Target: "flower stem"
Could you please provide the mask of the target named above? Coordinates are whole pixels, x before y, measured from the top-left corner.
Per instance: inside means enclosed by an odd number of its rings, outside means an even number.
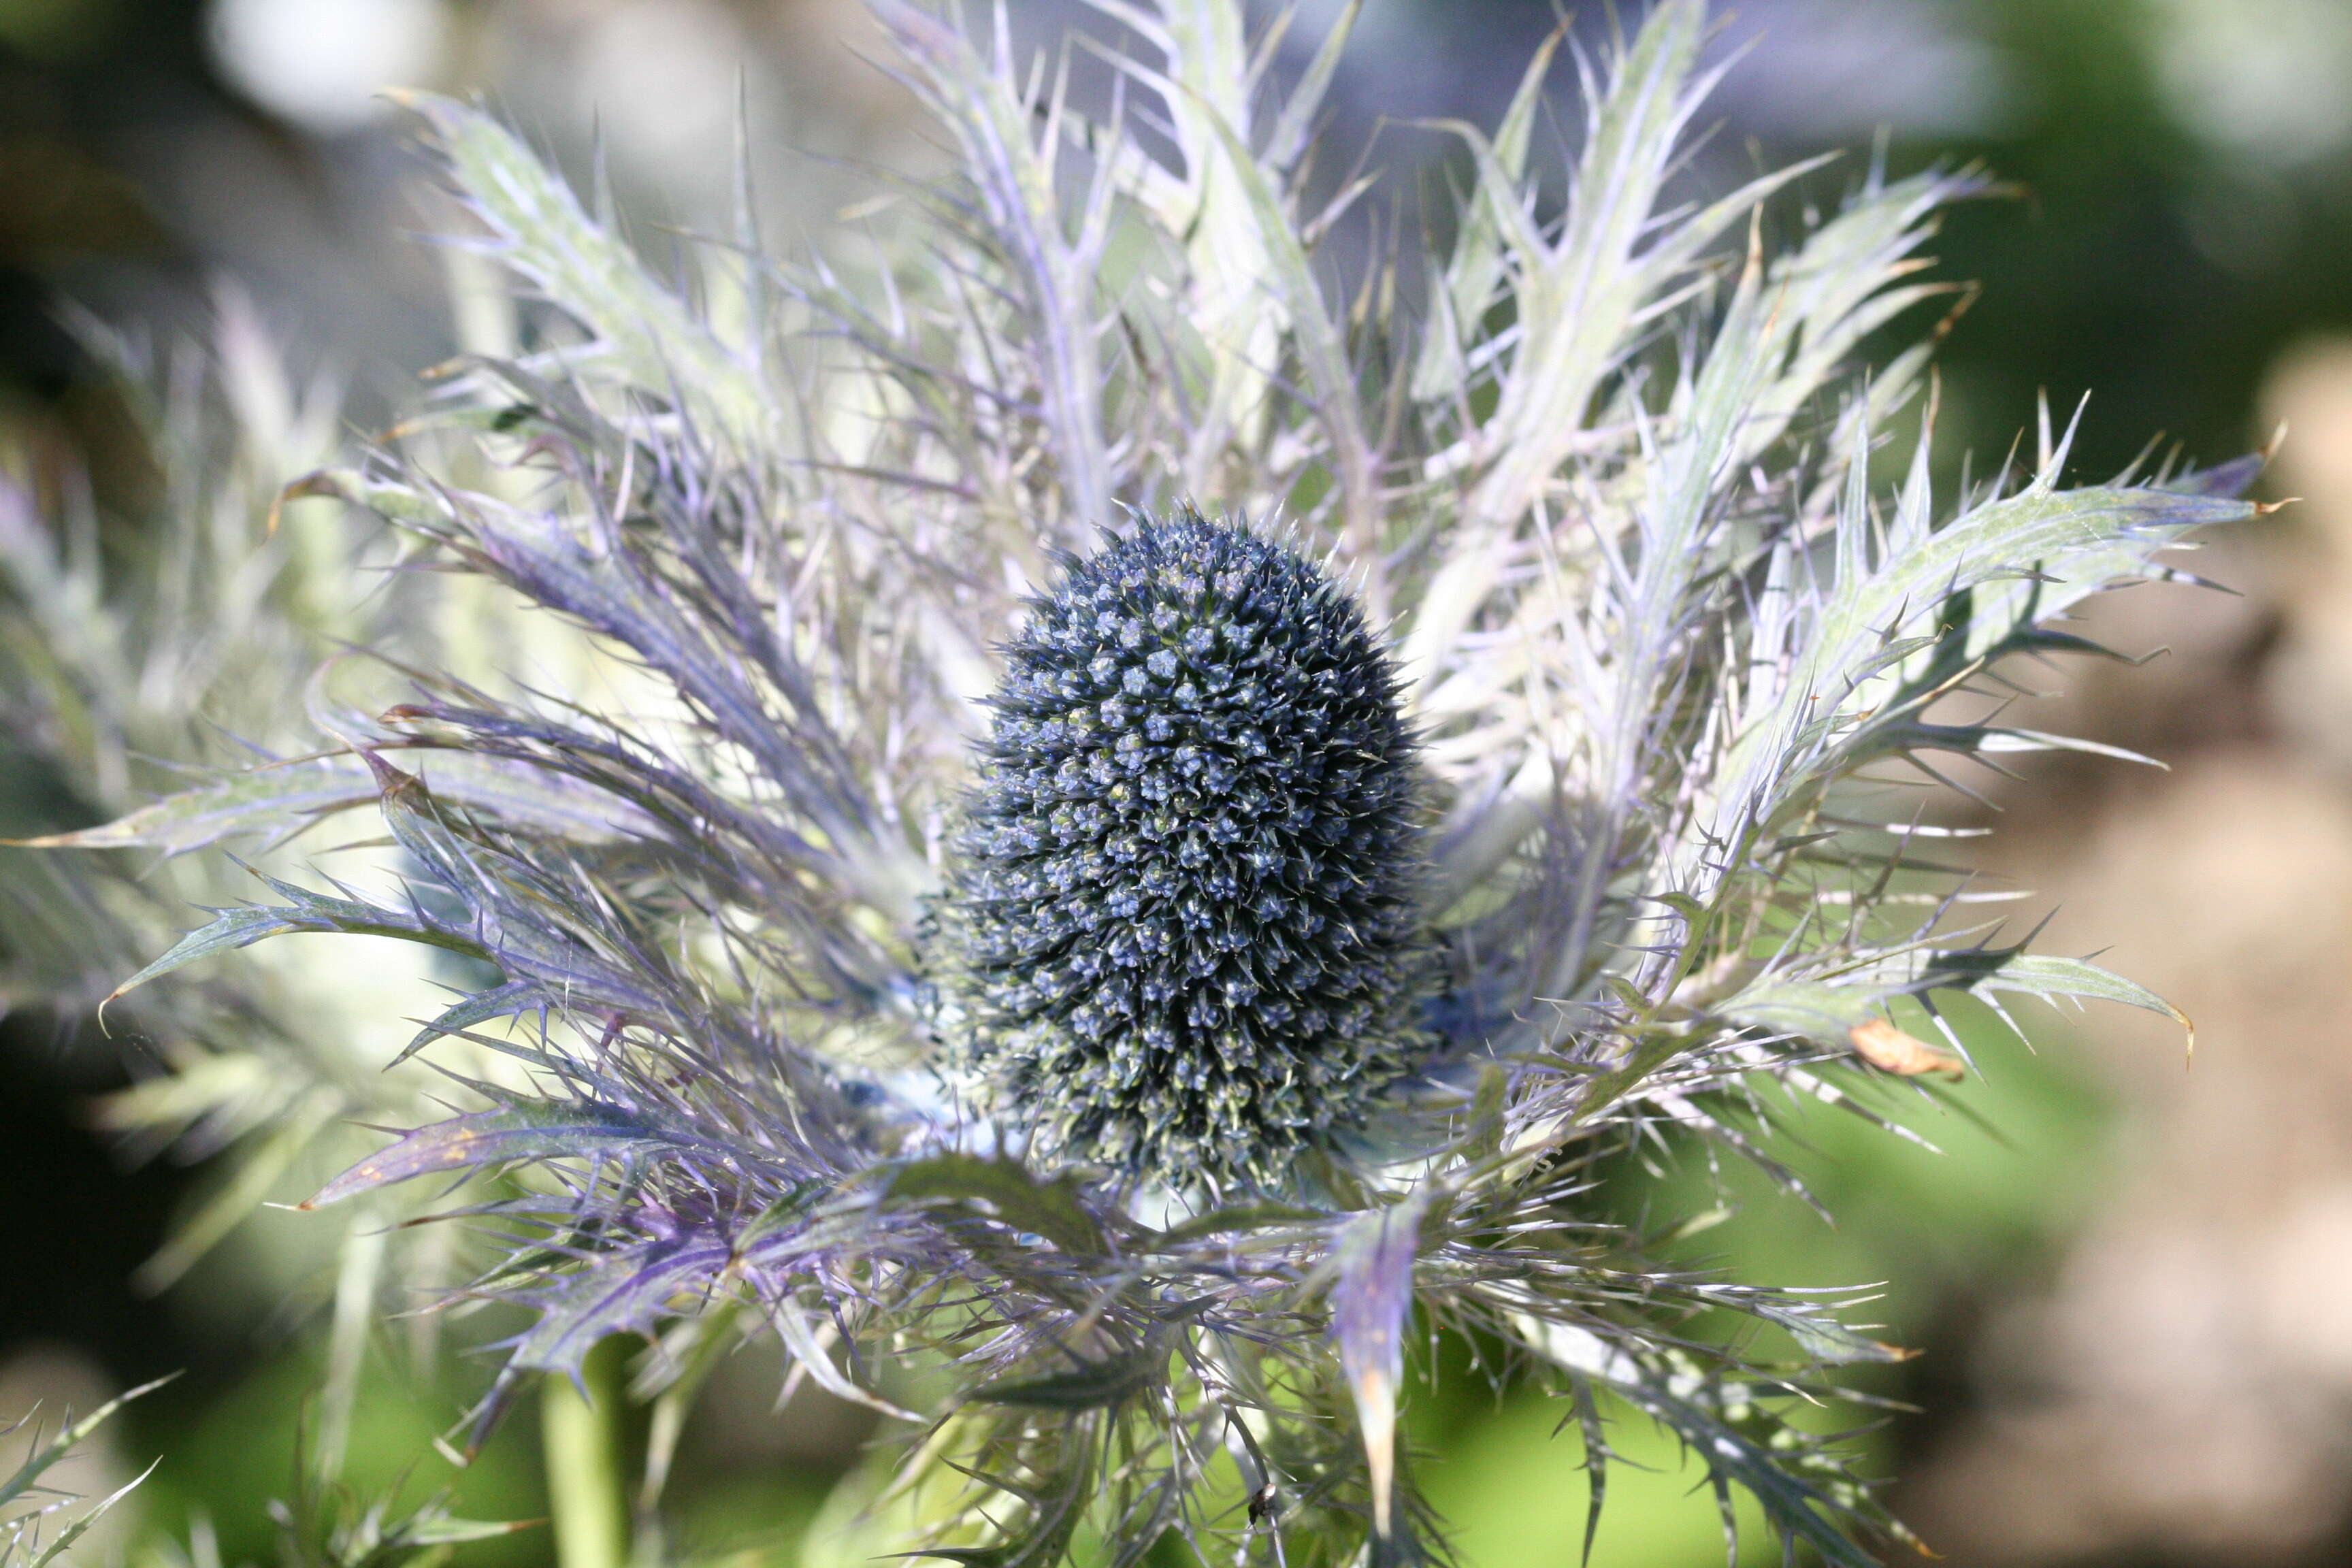
[[[614,1335],[600,1342],[583,1360],[578,1384],[560,1375],[549,1375],[542,1383],[542,1437],[558,1568],[629,1568],[633,1526],[626,1480],[626,1362],[633,1342],[628,1336]]]

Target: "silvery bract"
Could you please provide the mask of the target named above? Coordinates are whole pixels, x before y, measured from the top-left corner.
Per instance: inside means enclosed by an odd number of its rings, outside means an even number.
[[[1100,120],[984,26],[883,4],[898,69],[960,155],[952,178],[902,189],[855,238],[782,260],[745,241],[705,247],[685,293],[651,272],[506,130],[455,103],[416,100],[478,237],[532,300],[529,348],[468,363],[415,422],[275,500],[320,420],[229,353],[228,437],[184,440],[163,563],[118,584],[8,512],[13,718],[93,799],[126,801],[131,753],[205,759],[205,716],[273,752],[11,866],[21,927],[58,987],[157,919],[98,851],[265,840],[268,898],[224,910],[131,979],[114,1010],[163,1043],[175,1071],[132,1092],[118,1120],[246,1152],[175,1268],[348,1116],[414,1126],[316,1194],[356,1209],[339,1287],[362,1326],[394,1247],[452,1227],[384,1233],[471,1173],[505,1256],[467,1287],[538,1310],[486,1409],[623,1330],[656,1335],[639,1387],[677,1408],[714,1345],[772,1331],[809,1379],[905,1416],[902,1469],[840,1552],[917,1548],[986,1564],[1138,1561],[1171,1530],[1223,1560],[1402,1563],[1436,1549],[1397,1405],[1409,1337],[1447,1324],[1488,1334],[1569,1398],[1595,1465],[1612,1415],[1664,1422],[1784,1533],[1843,1563],[1893,1527],[1825,1445],[1780,1415],[1821,1365],[1894,1354],[1834,1321],[1821,1298],[1658,1268],[1583,1194],[1638,1136],[1670,1130],[1740,1152],[1778,1093],[1841,1101],[1867,1079],[1939,1059],[1887,1012],[1956,993],[2160,1001],[2091,964],[2002,945],[1956,921],[1964,889],[1915,854],[1916,796],[1872,784],[1930,752],[1978,757],[2069,744],[1964,709],[2010,656],[2087,647],[2048,625],[2096,589],[2150,574],[2184,528],[2246,518],[2250,467],[2068,490],[2047,428],[2034,466],[1934,496],[1926,429],[1891,489],[1871,482],[1879,429],[1927,404],[1927,339],[1863,374],[1856,345],[1930,313],[1914,253],[1973,174],[1848,175],[1844,204],[1774,256],[1752,220],[1801,168],[1687,207],[1663,201],[1706,86],[1699,0],[1668,0],[1583,77],[1588,121],[1570,167],[1538,153],[1547,48],[1491,136],[1456,127],[1469,172],[1443,254],[1352,279],[1315,251],[1361,185],[1310,208],[1309,136],[1347,26],[1279,93],[1234,0],[1094,0],[1137,40]],[[312,949],[267,970],[198,961],[300,931],[425,943],[463,993],[379,1076],[334,957]],[[285,835],[362,805],[381,810],[405,892],[366,891],[288,864]],[[380,592],[326,539],[325,494],[387,521],[419,568]],[[300,680],[344,637],[396,659],[406,696],[367,714]],[[1791,1367],[1752,1366],[1692,1320],[1722,1310],[1785,1331]],[[347,1427],[356,1337],[340,1309],[325,1436]]]

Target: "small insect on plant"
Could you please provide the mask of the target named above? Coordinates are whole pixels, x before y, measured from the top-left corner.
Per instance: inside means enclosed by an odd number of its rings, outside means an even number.
[[[184,492],[218,502],[158,521],[182,566],[110,581],[12,531],[9,659],[24,721],[120,818],[9,860],[57,956],[60,996],[122,952],[110,1018],[160,1043],[172,1069],[115,1104],[117,1122],[227,1150],[238,1173],[170,1258],[178,1268],[306,1159],[348,1165],[304,1205],[345,1237],[320,1446],[345,1441],[371,1314],[418,1278],[530,1310],[469,1431],[543,1384],[559,1542],[574,1568],[662,1553],[661,1486],[700,1377],[741,1339],[772,1335],[803,1379],[887,1415],[877,1460],[846,1479],[811,1561],[902,1552],[1000,1568],[1075,1561],[1402,1564],[1444,1556],[1398,1397],[1410,1341],[1459,1332],[1560,1395],[1597,1514],[1612,1422],[1660,1424],[1790,1543],[1845,1564],[1906,1535],[1802,1410],[1838,1364],[1892,1358],[1820,1294],[1659,1264],[1593,1188],[1652,1137],[1765,1162],[1751,1131],[1782,1095],[1846,1105],[1965,1063],[1900,1027],[1954,995],[2165,1003],[2119,976],[1968,924],[1964,881],[1912,854],[1918,799],[1879,780],[2071,742],[1954,715],[2014,657],[2087,648],[2053,623],[2095,591],[2156,576],[2187,529],[2249,518],[2252,462],[2062,488],[2067,446],[1938,494],[1927,362],[1945,289],[1916,272],[1940,208],[1986,189],[1974,172],[1780,169],[1693,205],[1670,197],[1707,89],[1706,6],[1669,0],[1579,68],[1581,134],[1543,125],[1562,47],[1543,48],[1492,133],[1456,125],[1462,184],[1439,247],[1403,262],[1318,252],[1366,185],[1318,183],[1309,150],[1355,7],[1286,87],[1236,0],[1093,0],[1118,27],[1107,110],[1083,113],[1059,65],[1014,58],[1005,20],[878,1],[886,60],[955,155],[856,235],[778,256],[747,226],[667,283],[495,119],[430,96],[407,100],[530,330],[520,353],[464,361],[402,426],[362,451],[267,458],[235,439],[187,445]],[[294,931],[392,938],[457,995],[416,1030],[329,943],[253,945]],[[643,1479],[612,1465],[611,1426],[630,1402],[654,1406]],[[134,752],[212,770],[136,806]],[[372,811],[391,837],[340,847],[296,834]],[[156,934],[177,887],[217,911],[174,945]],[[161,883],[115,869],[139,847],[183,858]],[[1892,427],[1918,432],[1890,485],[1873,472]],[[1826,216],[1792,203],[1805,179],[1844,183]],[[199,715],[265,752],[231,766]]]

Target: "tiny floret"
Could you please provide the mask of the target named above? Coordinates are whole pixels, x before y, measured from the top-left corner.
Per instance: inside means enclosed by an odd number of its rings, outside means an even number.
[[[1013,641],[934,940],[952,1051],[995,1115],[1044,1152],[1190,1186],[1278,1186],[1295,1154],[1361,1121],[1371,1097],[1404,1071],[1417,1043],[1426,962],[1413,911],[1421,816],[1412,739],[1398,710],[1395,670],[1356,605],[1324,572],[1285,546],[1188,510],[1071,565]]]

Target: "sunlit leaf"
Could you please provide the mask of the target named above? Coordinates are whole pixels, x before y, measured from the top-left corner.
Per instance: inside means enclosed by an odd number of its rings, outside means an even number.
[[[627,1110],[584,1100],[517,1100],[492,1110],[458,1116],[414,1131],[331,1180],[301,1206],[313,1209],[416,1176],[526,1160],[591,1156],[677,1145],[677,1136]]]

